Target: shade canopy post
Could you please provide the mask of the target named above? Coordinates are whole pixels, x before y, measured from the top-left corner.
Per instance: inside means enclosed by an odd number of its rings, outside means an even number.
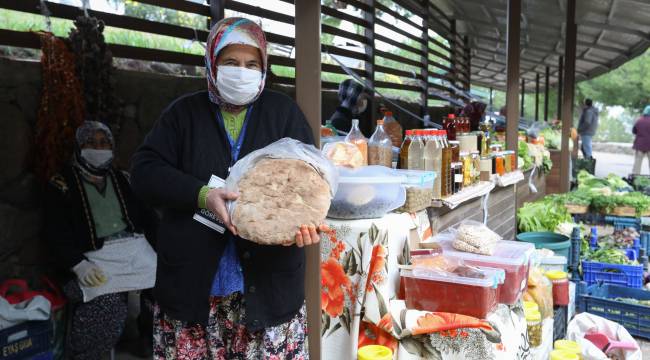
[[[567,0],[566,19],[565,54],[565,61],[563,91],[562,118],[562,129],[560,181],[560,192],[567,192],[570,188],[570,181],[571,177],[570,166],[571,159],[569,149],[569,141],[571,130],[573,123],[573,107],[575,87],[576,46],[577,34],[577,26],[575,22],[576,0]]]

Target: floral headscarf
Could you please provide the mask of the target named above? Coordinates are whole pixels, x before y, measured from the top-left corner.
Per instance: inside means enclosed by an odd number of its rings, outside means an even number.
[[[229,45],[236,44],[240,44],[252,46],[258,48],[261,54],[262,66],[262,81],[257,95],[251,102],[255,101],[262,91],[265,83],[267,68],[267,42],[263,31],[260,26],[248,19],[236,17],[232,17],[223,19],[213,26],[208,37],[205,58],[209,96],[211,101],[219,106],[223,110],[229,111],[238,110],[244,107],[225,102],[218,92],[216,79],[217,75],[217,58],[220,51]]]
[[[81,148],[93,139],[97,131],[103,132],[111,145],[111,149],[115,149],[115,142],[111,131],[107,125],[97,121],[85,121],[82,125],[77,128],[75,137],[76,139],[75,149],[73,161],[73,165],[79,169],[85,177],[103,177],[109,169],[112,163],[110,163],[98,168],[87,162],[81,155]]]

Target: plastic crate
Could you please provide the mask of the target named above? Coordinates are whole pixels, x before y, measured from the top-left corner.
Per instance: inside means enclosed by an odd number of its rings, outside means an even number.
[[[54,358],[54,353],[50,351],[48,352],[39,354],[31,358],[33,359],[30,360],[53,360]]]
[[[642,290],[608,284],[599,284],[587,287],[585,292],[577,295],[577,304],[580,312],[586,312],[603,317],[607,319],[618,323],[626,328],[631,335],[641,337],[646,339],[650,339],[650,307],[639,305],[626,303],[613,300],[616,298],[630,298],[640,300],[650,300],[650,292]]]
[[[646,231],[640,231],[640,247],[646,249],[646,254],[650,256],[650,232]]]
[[[621,230],[630,227],[634,227],[637,231],[641,229],[641,222],[639,218],[628,217],[612,216],[605,216],[605,222],[614,226],[615,230]]]
[[[576,223],[583,223],[591,225],[600,225],[605,224],[605,218],[602,214],[594,213],[587,213],[585,214],[575,214],[574,213],[573,218]]]
[[[48,319],[47,321],[29,321],[0,331],[0,360],[9,360],[28,359],[40,354],[46,353],[50,351],[51,344],[52,328],[51,323]]]
[[[643,284],[643,265],[620,265],[596,262],[582,261],[583,279],[590,285],[601,282],[611,284],[625,286],[632,288],[640,288]]]
[[[563,339],[566,337],[567,326],[568,320],[567,321],[568,311],[568,307],[564,306],[554,306],[554,322],[553,341],[555,342],[556,340]]]

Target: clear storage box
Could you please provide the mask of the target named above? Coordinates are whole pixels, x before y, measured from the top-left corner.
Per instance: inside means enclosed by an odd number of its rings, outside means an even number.
[[[327,217],[338,219],[364,219],[379,218],[403,205],[406,197],[405,189],[401,184],[407,181],[406,177],[398,174],[395,170],[380,166],[368,166],[355,169],[339,168],[340,173],[338,190],[333,199]]]
[[[498,302],[509,305],[515,304],[521,297],[527,286],[528,273],[530,260],[535,248],[533,244],[511,241],[501,240],[496,243],[494,254],[489,256],[459,251],[452,247],[452,241],[445,240],[440,242],[444,256],[454,257],[462,259],[466,264],[471,265],[495,268],[501,269],[505,271],[505,282],[499,289],[499,293]]]
[[[422,271],[418,269],[409,270],[403,269],[401,274],[407,308],[428,311],[456,313],[483,319],[498,305],[498,287],[503,282],[504,272],[500,269],[479,268],[486,274],[485,278],[473,278],[450,274],[444,275],[433,272]]]
[[[396,170],[397,174],[404,176],[406,180],[403,184],[405,186],[406,198],[404,205],[395,211],[400,212],[405,212],[414,213],[425,209],[430,206],[433,198],[433,185],[436,177],[436,173],[432,171],[408,170]]]

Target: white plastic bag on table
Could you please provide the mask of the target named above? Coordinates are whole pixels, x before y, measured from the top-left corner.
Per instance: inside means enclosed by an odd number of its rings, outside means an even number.
[[[606,360],[610,359],[609,357],[588,340],[584,339],[584,335],[593,332],[599,332],[607,335],[610,339],[620,341],[633,342],[638,344],[635,340],[624,327],[616,323],[598,316],[587,313],[582,313],[575,316],[573,320],[569,323],[567,330],[567,339],[578,342],[582,349],[582,359],[587,360]],[[641,350],[637,349],[638,350],[621,352],[621,350],[614,350],[608,355],[618,355],[620,360],[642,360],[642,354]]]
[[[232,192],[238,192],[238,184],[240,179],[261,160],[266,158],[277,159],[290,159],[301,160],[309,164],[317,170],[329,184],[332,198],[336,192],[338,184],[338,169],[315,147],[290,138],[283,138],[263,148],[250,153],[235,163],[231,170],[226,182],[225,189]],[[236,205],[236,201],[228,203],[229,212],[231,216]]]

